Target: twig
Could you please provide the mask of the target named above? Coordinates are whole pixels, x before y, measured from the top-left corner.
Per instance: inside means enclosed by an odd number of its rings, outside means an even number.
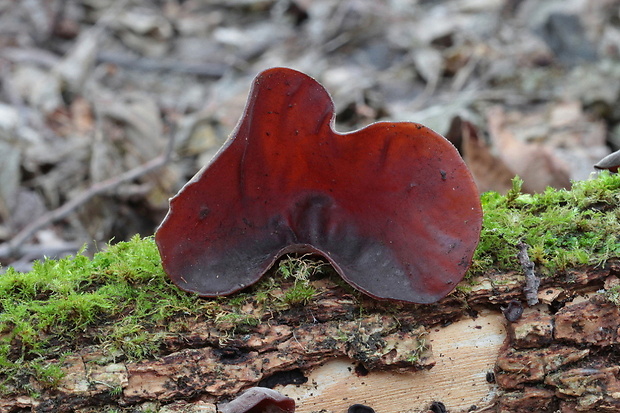
[[[63,256],[67,254],[75,254],[82,246],[81,244],[74,242],[64,242],[59,245],[27,244],[22,245],[19,250],[21,257],[17,260],[10,263],[11,267],[19,272],[29,272],[32,268],[34,260],[40,260],[46,257],[52,257],[54,258]],[[5,259],[10,257],[0,255],[0,259]],[[0,268],[0,273],[4,273],[5,268]],[[8,249],[3,249],[3,252],[8,252]]]
[[[18,255],[21,249],[23,243],[33,236],[36,232],[53,222],[60,220],[67,216],[76,209],[87,202],[95,196],[112,189],[125,182],[130,181],[161,167],[168,163],[171,157],[174,146],[174,138],[175,134],[172,130],[165,152],[149,161],[132,169],[127,171],[120,175],[94,184],[74,198],[58,208],[47,213],[41,216],[24,228],[18,233],[8,242],[0,246],[0,257],[10,257]]]
[[[179,73],[206,77],[215,78],[219,78],[223,76],[230,66],[224,63],[207,62],[193,63],[170,59],[135,58],[135,57],[106,52],[99,52],[96,57],[97,63],[109,63],[134,70],[147,71],[161,71]]]
[[[540,283],[540,278],[536,276],[534,270],[535,264],[530,259],[527,250],[528,246],[525,242],[520,242],[516,245],[519,249],[517,256],[523,269],[526,280],[526,284],[523,290],[525,295],[526,300],[529,306],[532,306],[538,303],[538,290]]]
[[[165,72],[178,73],[213,78],[221,78],[231,66],[225,63],[209,62],[194,63],[168,59],[161,59],[143,58],[101,51],[97,53],[95,58],[97,63],[108,63],[123,67],[132,70]],[[46,50],[33,48],[15,48],[7,47],[0,51],[0,58],[13,62],[22,62],[31,63],[48,68],[53,67],[59,63],[62,58]]]

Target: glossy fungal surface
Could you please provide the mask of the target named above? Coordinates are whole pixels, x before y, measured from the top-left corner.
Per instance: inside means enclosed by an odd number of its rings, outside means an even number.
[[[601,159],[598,163],[594,165],[594,168],[601,170],[606,169],[612,172],[617,173],[620,166],[620,151],[616,151]]]
[[[291,398],[287,397],[272,389],[260,387],[255,387],[249,389],[232,401],[223,405],[218,407],[219,413],[293,413],[295,410],[295,401]]]
[[[242,118],[226,143],[214,158],[171,199],[169,212],[156,233],[155,239],[162,257],[164,270],[180,288],[208,297],[231,294],[256,282],[283,255],[289,253],[314,253],[325,257],[342,277],[354,287],[376,298],[421,303],[435,302],[450,292],[466,273],[479,238],[482,215],[477,188],[466,166],[453,145],[441,136],[420,124],[405,122],[379,122],[350,133],[334,132],[334,105],[327,91],[311,77],[291,69],[275,68],[263,72],[255,79]]]

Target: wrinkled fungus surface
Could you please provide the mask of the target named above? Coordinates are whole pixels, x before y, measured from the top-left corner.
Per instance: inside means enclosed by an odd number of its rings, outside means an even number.
[[[227,295],[253,284],[283,255],[289,253],[314,253],[325,257],[345,280],[358,289],[376,298],[421,303],[435,302],[450,292],[466,273],[479,238],[482,215],[478,192],[470,173],[453,145],[441,136],[419,124],[404,122],[379,122],[350,133],[338,133],[333,130],[335,112],[331,97],[321,85],[307,75],[290,69],[276,68],[261,72],[255,80],[242,118],[223,148],[170,202],[170,211],[156,233],[156,241],[162,257],[164,270],[180,288],[205,296]]]

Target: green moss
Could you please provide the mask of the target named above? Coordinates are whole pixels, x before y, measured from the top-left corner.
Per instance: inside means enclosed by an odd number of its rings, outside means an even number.
[[[215,319],[215,323],[218,325],[232,325],[234,329],[233,332],[238,329],[245,326],[249,326],[251,327],[256,326],[260,323],[260,319],[253,315],[240,313],[240,312],[233,311],[231,312],[223,312],[218,314]]]
[[[455,290],[465,294],[470,293],[473,289],[473,285],[461,283],[456,286]]]
[[[38,363],[33,363],[32,366],[34,371],[34,375],[38,382],[42,384],[47,387],[54,387],[58,385],[63,376],[63,373],[61,367],[58,363],[48,363],[40,362]]]
[[[59,352],[74,352],[79,346],[78,339],[104,345],[111,350],[120,349],[128,359],[138,359],[154,353],[161,337],[145,329],[149,325],[153,325],[185,311],[195,313],[201,311],[202,306],[198,298],[180,291],[169,282],[162,269],[159,254],[152,239],[135,236],[131,241],[116,244],[96,254],[92,260],[83,255],[35,263],[32,272],[20,273],[9,267],[0,277],[0,377],[5,385],[14,385],[16,380],[25,375],[36,377],[41,383],[53,385],[60,380],[58,364],[51,364],[45,360],[53,360]],[[88,331],[97,325],[104,331],[98,334]]]
[[[326,262],[309,259],[309,255],[305,255],[301,257],[290,256],[283,259],[279,262],[278,271],[284,279],[292,278],[294,282],[293,286],[284,293],[282,300],[289,305],[306,304],[316,295],[317,291],[310,283],[310,278],[324,271],[327,266]]]
[[[480,242],[475,254],[469,274],[474,275],[492,271],[520,270],[517,258],[517,244],[522,241],[529,246],[528,255],[537,265],[537,271],[549,275],[573,266],[588,264],[600,265],[610,258],[620,256],[620,176],[602,172],[597,179],[575,182],[571,190],[547,189],[544,193],[533,195],[520,193],[520,179],[516,178],[513,182],[513,189],[505,196],[491,192],[481,195],[484,214],[483,226]]]
[[[298,304],[306,304],[316,295],[317,291],[313,286],[306,284],[301,283],[297,283],[285,293],[283,299],[285,302],[293,305]]]
[[[334,273],[329,264],[306,257],[287,257],[279,262],[275,270],[249,290],[227,297],[203,299],[177,289],[163,273],[160,258],[153,239],[136,236],[129,241],[110,246],[90,259],[81,253],[73,257],[36,263],[30,273],[20,273],[9,267],[0,277],[0,392],[13,392],[35,378],[43,385],[54,386],[62,378],[57,354],[72,354],[87,345],[98,345],[117,358],[135,360],[158,355],[165,339],[189,330],[192,322],[210,319],[226,333],[239,332],[258,324],[262,316],[304,304],[312,300],[317,293],[313,279]],[[482,195],[484,219],[480,242],[469,272],[469,276],[521,269],[517,260],[517,244],[522,241],[528,244],[530,257],[537,265],[537,271],[550,276],[571,266],[585,264],[598,265],[613,257],[620,257],[620,176],[603,173],[596,179],[574,183],[572,190],[549,190],[537,195],[521,194],[519,180],[515,178],[513,188],[505,197],[491,192]],[[618,301],[618,291],[610,291],[610,299]],[[461,284],[461,291],[469,291]]]

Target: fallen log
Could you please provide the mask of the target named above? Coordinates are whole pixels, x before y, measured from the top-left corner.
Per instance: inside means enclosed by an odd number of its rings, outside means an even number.
[[[617,379],[619,367],[614,351],[618,343],[618,307],[597,291],[616,281],[620,262],[611,260],[605,266],[573,269],[543,284],[539,294],[542,304],[526,309],[523,316],[512,324],[501,313],[501,306],[523,295],[524,278],[516,272],[469,280],[476,287],[466,293],[458,290],[435,305],[397,305],[379,302],[351,291],[329,276],[309,281],[317,291],[313,301],[270,315],[253,303],[244,304],[244,314],[260,320],[255,326],[242,323],[186,320],[183,330],[172,332],[162,327],[150,333],[163,335],[161,356],[136,362],[111,359],[105,348],[95,345],[86,346],[62,359],[63,377],[56,388],[35,387],[37,395],[20,394],[0,399],[0,405],[6,412],[26,408],[36,412],[81,411],[104,406],[130,407],[156,402],[160,407],[175,403],[184,408],[204,406],[229,399],[245,388],[266,384],[296,398],[299,412],[325,411],[342,412],[353,403],[362,403],[381,411],[423,411],[434,401],[441,401],[452,411],[579,411],[617,411],[620,407],[620,390]]]
[[[0,277],[1,371],[0,412],[83,412],[108,411],[217,412],[217,406],[236,397],[242,390],[256,386],[270,387],[297,400],[297,412],[345,412],[352,404],[364,404],[380,412],[420,412],[444,408],[451,412],[481,411],[488,412],[611,412],[620,410],[620,361],[615,353],[619,343],[620,269],[616,196],[620,178],[606,175],[572,191],[547,192],[545,200],[516,193],[503,197],[488,195],[482,239],[469,276],[447,297],[430,306],[377,301],[346,285],[326,263],[306,257],[285,259],[259,283],[230,297],[202,299],[179,290],[164,276],[153,239],[137,237],[96,254],[92,260],[82,256],[37,264],[32,273],[22,274],[10,269]],[[530,246],[529,255],[540,283],[536,297],[540,303],[532,306],[532,285],[519,262],[517,238]],[[542,249],[532,233],[552,242]]]

